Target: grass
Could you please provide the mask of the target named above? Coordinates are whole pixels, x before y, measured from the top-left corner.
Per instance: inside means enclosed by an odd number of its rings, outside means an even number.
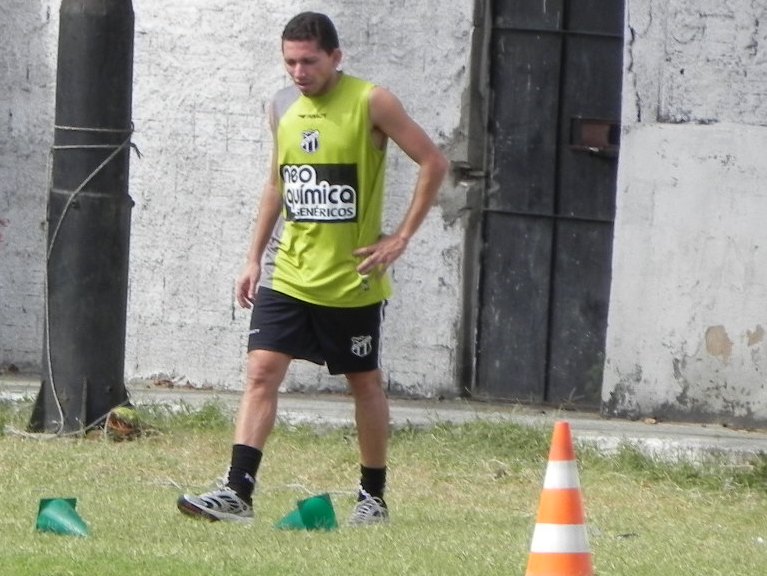
[[[351,510],[358,467],[353,429],[318,430],[280,426],[270,440],[260,476],[260,491],[256,501],[257,522],[251,527],[194,521],[177,513],[174,502],[181,490],[205,490],[227,465],[232,429],[231,419],[220,406],[209,405],[200,410],[144,409],[141,415],[157,432],[131,442],[113,442],[100,435],[87,439],[40,440],[9,434],[0,437],[0,474],[4,506],[0,521],[0,573],[18,576],[123,575],[328,575],[348,574],[403,575],[524,575],[549,446],[550,431],[505,424],[480,422],[398,430],[392,434],[389,500],[393,520],[389,526],[366,529],[341,528],[331,533],[275,531],[272,524],[295,507],[296,500],[313,493],[330,492],[341,521]],[[628,446],[609,458],[586,446],[576,447],[596,573],[604,576],[749,575],[767,573],[767,460],[758,457],[748,466],[732,466],[721,460],[702,465],[657,463]],[[78,510],[91,529],[89,538],[77,538],[35,532],[34,526],[40,497],[77,497]],[[23,426],[30,407],[0,404],[0,425]]]

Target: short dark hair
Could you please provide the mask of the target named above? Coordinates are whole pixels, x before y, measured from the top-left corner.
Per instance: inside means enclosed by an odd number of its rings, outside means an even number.
[[[282,36],[282,41],[307,41],[316,40],[319,48],[329,54],[340,47],[336,29],[332,21],[327,15],[320,13],[307,11],[298,14],[291,19],[285,27]]]

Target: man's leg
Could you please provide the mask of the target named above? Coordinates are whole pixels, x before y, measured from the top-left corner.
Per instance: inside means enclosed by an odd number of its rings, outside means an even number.
[[[285,375],[292,358],[286,354],[265,350],[253,350],[248,353],[246,369],[246,384],[239,405],[234,436],[234,443],[248,446],[262,450],[274,426],[276,417],[279,387]]]
[[[359,525],[374,524],[388,521],[388,512],[384,497],[389,429],[389,406],[382,384],[382,376],[380,370],[346,374],[355,402],[355,418],[359,440],[361,477],[357,504],[350,520],[350,524]]]
[[[355,403],[355,418],[359,442],[361,465],[371,468],[386,468],[389,427],[389,406],[383,387],[381,371],[377,369],[369,372],[350,373],[346,375]]]
[[[291,360],[290,356],[278,352],[256,349],[248,353],[246,372],[246,384],[240,402],[235,428],[231,459],[227,480],[227,486],[236,492],[241,499],[250,505],[255,485],[255,478],[261,461],[263,448],[274,426],[276,416],[278,397],[278,390]]]
[[[223,520],[239,522],[251,522],[253,517],[251,497],[255,486],[255,478],[265,443],[274,426],[276,417],[278,390],[292,358],[282,353],[263,350],[253,350],[248,353],[246,372],[246,385],[241,398],[236,422],[232,455],[226,486],[199,496],[187,495],[180,497],[177,504],[180,511],[188,515],[201,517],[213,520]]]

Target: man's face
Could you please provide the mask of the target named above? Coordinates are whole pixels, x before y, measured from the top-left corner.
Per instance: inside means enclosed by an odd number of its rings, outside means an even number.
[[[282,45],[283,57],[286,69],[295,84],[305,96],[318,96],[323,94],[333,87],[336,79],[337,67],[341,59],[341,52],[337,48],[330,54],[319,48],[316,41],[295,41],[285,40]]]

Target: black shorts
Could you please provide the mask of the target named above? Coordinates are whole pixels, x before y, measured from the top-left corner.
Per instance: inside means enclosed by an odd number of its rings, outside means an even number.
[[[248,344],[248,351],[259,349],[281,352],[295,358],[308,360],[321,365],[326,363],[330,374],[343,374],[376,370],[379,366],[379,354],[381,327],[385,302],[363,307],[353,308],[326,307],[309,303],[262,286],[258,288],[252,311]]]

